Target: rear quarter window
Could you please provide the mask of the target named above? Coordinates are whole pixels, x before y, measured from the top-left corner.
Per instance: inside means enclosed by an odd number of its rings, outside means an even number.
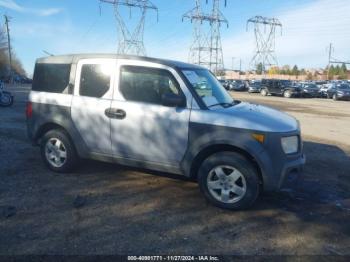
[[[32,86],[32,90],[35,91],[55,93],[64,93],[68,88],[70,74],[71,66],[70,64],[36,64],[34,72],[33,82]]]

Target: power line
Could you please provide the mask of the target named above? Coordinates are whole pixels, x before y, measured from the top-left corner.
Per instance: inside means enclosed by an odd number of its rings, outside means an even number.
[[[247,21],[247,32],[250,23],[254,25],[255,42],[256,43],[255,54],[252,59],[250,65],[256,68],[260,64],[262,65],[262,69],[265,73],[267,68],[274,65],[278,65],[277,58],[275,52],[275,42],[276,30],[278,27],[281,28],[281,34],[282,32],[282,24],[278,19],[274,18],[270,18],[259,16],[255,16]]]
[[[334,58],[333,54],[335,50],[332,43],[331,42],[328,48],[328,63],[327,74],[327,78],[329,81],[330,66],[333,64],[341,64],[350,65],[350,61],[342,61],[338,59]]]
[[[146,50],[144,44],[143,38],[144,36],[145,22],[147,10],[152,10],[156,11],[158,17],[158,9],[151,1],[147,0],[100,0],[100,2],[108,3],[113,5],[117,22],[118,36],[118,49],[117,53],[120,54],[146,55]],[[136,28],[132,31],[122,16],[120,10],[122,6],[130,9],[130,15],[133,9],[139,9],[141,13],[141,17],[138,21]]]
[[[329,54],[328,55],[328,65],[333,64],[350,64],[350,61],[346,61],[334,58],[333,54],[335,50],[332,43],[330,43],[330,45],[328,49]]]

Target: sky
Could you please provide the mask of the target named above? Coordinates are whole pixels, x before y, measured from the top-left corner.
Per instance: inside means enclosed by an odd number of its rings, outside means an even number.
[[[250,61],[254,54],[255,44],[253,28],[246,29],[246,20],[257,15],[278,18],[283,25],[282,33],[276,32],[276,53],[279,65],[292,65],[296,64],[301,68],[321,68],[326,66],[328,62],[328,53],[327,48],[331,42],[334,47],[334,58],[350,61],[350,0],[227,0],[227,6],[222,5],[222,12],[229,22],[229,29],[224,26],[221,29],[225,68],[239,69],[239,60],[242,59],[242,69],[249,69]],[[76,53],[110,52],[114,53],[117,49],[117,29],[113,11],[110,5],[106,4],[99,5],[99,0],[0,0],[0,12],[11,17],[10,30],[13,49],[22,62],[27,73],[31,75],[37,58],[47,56],[44,51],[57,55]],[[194,7],[195,0],[151,0],[159,9],[158,22],[156,13],[151,11],[147,14],[144,41],[148,56],[187,61],[192,38],[192,24],[188,21],[182,22],[182,15]],[[138,18],[138,11],[132,13],[131,18],[128,10],[123,11],[126,22],[133,26],[133,19]],[[204,4],[206,0],[202,0],[204,9],[208,12],[212,6]]]

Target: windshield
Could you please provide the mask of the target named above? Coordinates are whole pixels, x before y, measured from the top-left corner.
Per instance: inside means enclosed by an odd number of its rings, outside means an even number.
[[[213,75],[209,70],[203,69],[185,69],[181,70],[191,84],[198,95],[200,97],[207,107],[220,106],[225,107],[232,106],[234,101],[233,101],[232,97],[228,94],[224,88]]]
[[[251,83],[251,86],[256,87],[254,86],[258,87],[261,86],[261,82],[255,82]]]
[[[304,86],[306,87],[304,88],[311,89],[318,89],[318,87],[314,84],[309,84]]]
[[[338,86],[338,89],[350,89],[350,86],[346,84],[341,84],[343,85]]]

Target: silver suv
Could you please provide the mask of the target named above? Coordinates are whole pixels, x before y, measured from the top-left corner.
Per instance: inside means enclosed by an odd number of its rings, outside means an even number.
[[[50,169],[56,172],[71,172],[80,159],[93,159],[183,175],[197,180],[200,188],[206,198],[216,206],[229,209],[242,209],[251,206],[261,191],[276,191],[296,180],[305,162],[299,124],[295,119],[288,115],[267,107],[233,100],[211,72],[204,68],[195,65],[172,61],[141,57],[91,54],[84,55],[54,56],[38,59],[35,68],[33,83],[26,111],[27,117],[28,135],[33,144],[40,146],[43,160]]]

